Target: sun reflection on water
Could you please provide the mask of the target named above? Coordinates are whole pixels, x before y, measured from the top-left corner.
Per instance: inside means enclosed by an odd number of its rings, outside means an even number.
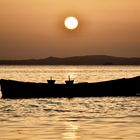
[[[78,134],[78,130],[79,126],[75,124],[74,124],[71,122],[65,122],[65,130],[63,131],[66,131],[62,133],[62,135],[64,139],[73,140],[78,140],[76,139],[81,137],[79,136],[78,136],[77,132]]]
[[[1,134],[0,135],[0,140],[4,140],[4,139],[8,140],[17,139],[23,140],[28,139],[38,140],[39,139],[51,139],[58,140],[56,139],[67,140],[77,140],[86,139],[93,140],[91,139],[101,140],[105,140],[122,139],[126,140],[131,139],[139,140],[140,136],[139,132],[140,122],[139,120],[140,116],[139,111],[140,105],[139,107],[140,98],[110,98],[104,97],[106,98],[76,98],[69,100],[64,98],[60,99],[38,99],[16,100],[10,100],[0,99],[0,124],[1,122],[0,130]]]

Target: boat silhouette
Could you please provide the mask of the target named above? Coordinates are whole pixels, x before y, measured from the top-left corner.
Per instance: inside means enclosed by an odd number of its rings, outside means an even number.
[[[23,98],[60,98],[65,97],[63,98],[83,97],[94,97],[115,96],[140,96],[140,76],[136,76],[138,77],[129,78],[115,79],[116,80],[105,81],[94,83],[86,83],[88,82],[80,83],[74,83],[74,80],[70,80],[70,76],[69,79],[65,81],[65,84],[55,84],[55,80],[52,80],[52,78],[47,82],[49,83],[44,83],[26,82],[18,81],[1,79],[0,81],[2,96],[2,98],[18,99]]]

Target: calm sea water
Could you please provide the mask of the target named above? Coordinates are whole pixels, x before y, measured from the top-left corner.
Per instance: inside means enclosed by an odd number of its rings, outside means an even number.
[[[102,98],[84,98],[64,99],[66,98],[58,99],[35,99],[13,100],[9,100],[0,99],[0,140],[48,140],[52,139],[56,140],[60,139],[61,140],[112,140],[116,139],[131,140],[140,140],[140,97],[124,98],[114,98],[104,97]],[[57,83],[63,83],[67,79],[68,75],[77,82],[94,82],[120,78],[125,77],[131,77],[140,75],[140,66],[97,66],[0,66],[0,78],[27,81],[44,82],[52,76],[57,80]]]

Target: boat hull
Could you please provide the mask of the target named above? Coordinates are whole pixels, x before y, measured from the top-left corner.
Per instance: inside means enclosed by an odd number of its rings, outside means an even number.
[[[7,80],[1,79],[0,81],[2,96],[2,98],[18,99],[19,98],[44,98],[48,97],[53,98],[59,98],[64,97],[68,98],[79,97],[94,97],[113,96],[140,96],[140,77],[133,77],[135,78],[124,79],[120,79],[108,81],[101,82],[95,83],[79,83],[70,85],[62,84],[58,84],[50,85],[46,83],[40,83],[24,82],[11,80]]]

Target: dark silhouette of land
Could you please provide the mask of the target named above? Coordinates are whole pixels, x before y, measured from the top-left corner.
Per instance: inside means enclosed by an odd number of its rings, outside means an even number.
[[[62,58],[56,57],[50,57],[43,59],[36,59],[20,60],[0,60],[0,65],[140,65],[140,58],[132,57],[131,58],[125,57],[118,57],[103,55],[89,55],[85,56],[81,56],[67,57]]]

